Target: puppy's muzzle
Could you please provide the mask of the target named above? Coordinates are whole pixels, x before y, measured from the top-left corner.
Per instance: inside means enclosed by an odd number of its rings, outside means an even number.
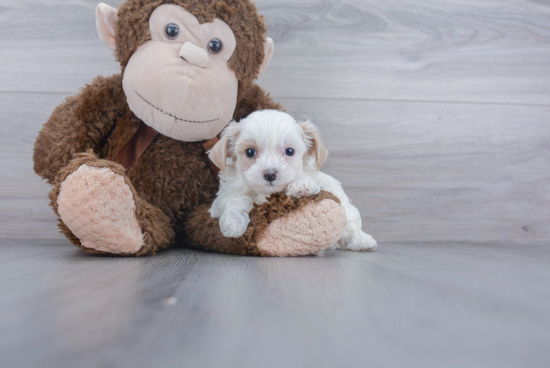
[[[263,172],[263,176],[265,180],[271,183],[272,182],[275,180],[276,180],[278,172],[275,170],[267,170]]]

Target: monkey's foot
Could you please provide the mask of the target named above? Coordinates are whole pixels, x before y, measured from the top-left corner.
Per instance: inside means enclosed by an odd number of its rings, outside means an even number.
[[[273,256],[294,256],[314,254],[331,247],[339,240],[343,233],[346,221],[346,217],[344,209],[333,195],[323,191],[322,194],[316,196],[314,201],[310,199],[314,197],[306,197],[299,200],[299,205],[285,216],[277,218],[270,223],[257,239],[257,246],[264,255]],[[274,202],[271,209],[277,208],[281,204]]]
[[[57,198],[58,212],[61,219],[70,230],[80,241],[83,247],[96,251],[117,254],[137,254],[144,245],[144,237],[136,216],[136,206],[131,189],[125,181],[124,177],[105,167],[95,167],[84,164],[75,171],[67,176],[60,186],[60,192]]]
[[[254,206],[250,213],[250,223],[245,233],[239,238],[229,238],[223,236],[218,219],[212,217],[208,211],[209,205],[200,206],[189,218],[186,224],[186,231],[191,241],[190,245],[205,250],[236,254],[262,256],[298,256],[314,254],[332,247],[341,237],[345,229],[346,217],[344,209],[341,205],[339,199],[328,192],[322,191],[318,194],[297,199],[279,194],[272,195],[264,204]]]

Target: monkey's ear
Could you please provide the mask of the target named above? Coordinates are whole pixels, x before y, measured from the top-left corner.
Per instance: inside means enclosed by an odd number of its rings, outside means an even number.
[[[104,3],[100,3],[96,8],[96,28],[100,38],[113,52],[116,48],[115,37],[116,23],[118,19],[118,10]]]
[[[328,157],[328,152],[325,147],[320,137],[319,131],[315,125],[309,121],[299,123],[299,124],[303,131],[309,148],[308,153],[310,155],[315,155],[316,162],[316,166],[317,170],[319,170]]]
[[[269,37],[267,37],[265,42],[264,43],[264,59],[261,66],[260,67],[259,74],[263,73],[267,68],[270,62],[273,55],[274,50],[274,46],[273,39]]]

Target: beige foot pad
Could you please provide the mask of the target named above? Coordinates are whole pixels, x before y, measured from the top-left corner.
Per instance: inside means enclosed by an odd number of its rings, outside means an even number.
[[[135,202],[130,188],[125,182],[123,177],[107,168],[97,168],[86,165],[82,165],[63,181],[57,201],[59,214],[62,220],[73,233],[81,242],[84,247],[103,252],[119,254],[133,254],[139,251],[144,244],[142,233],[135,214]]]
[[[277,219],[270,224],[257,242],[257,247],[263,252],[268,255],[275,256],[291,256],[313,254],[329,248],[335,244],[341,237],[343,233],[346,221],[346,217],[344,209],[341,205],[330,199],[326,199],[316,203],[311,203],[298,212],[292,213],[287,216]]]

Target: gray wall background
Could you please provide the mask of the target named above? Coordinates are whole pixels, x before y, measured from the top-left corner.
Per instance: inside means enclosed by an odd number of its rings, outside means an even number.
[[[325,1],[307,0],[287,1],[263,0],[257,2],[277,47],[271,66],[258,82],[294,116],[311,120],[320,127],[331,156],[323,170],[339,179],[362,213],[366,230],[381,242],[444,242],[548,244],[550,236],[550,4],[546,1],[405,1]],[[0,9],[0,232],[3,237],[60,239],[46,196],[49,188],[32,173],[32,142],[55,106],[98,75],[112,75],[120,70],[112,54],[99,40],[94,28],[95,1],[2,0]]]

